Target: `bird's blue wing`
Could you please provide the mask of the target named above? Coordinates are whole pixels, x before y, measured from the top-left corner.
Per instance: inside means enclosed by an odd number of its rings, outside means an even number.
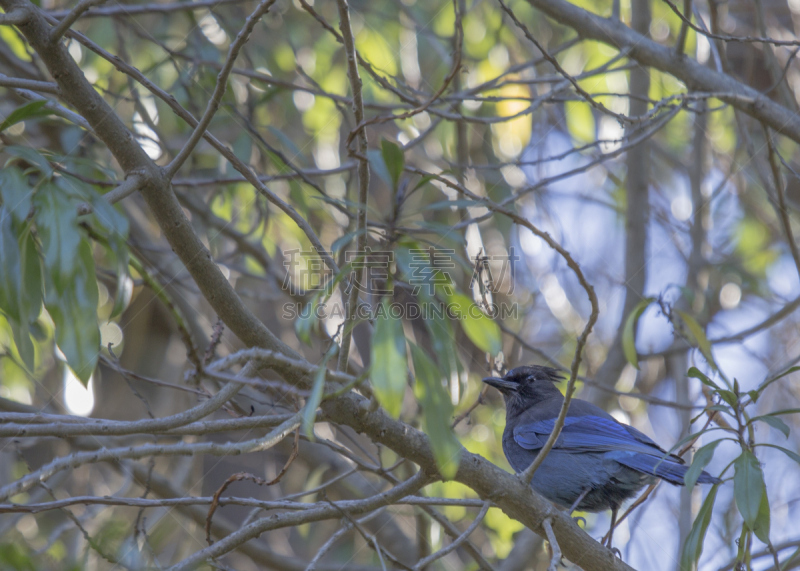
[[[564,426],[554,447],[572,453],[619,451],[629,451],[662,456],[664,452],[657,444],[640,432],[632,433],[623,425],[612,419],[589,415],[589,416],[566,417]],[[514,430],[514,440],[523,448],[530,450],[540,449],[545,443],[555,424],[555,418],[518,425]]]
[[[682,484],[687,468],[679,457],[667,453],[648,437],[637,430],[607,418],[589,415],[566,418],[564,426],[553,448],[570,454],[592,453],[603,453],[605,457],[644,474],[657,476],[677,485]],[[519,424],[513,431],[514,440],[521,447],[528,450],[538,450],[543,447],[554,427],[555,419]],[[703,472],[697,482],[706,483],[719,483],[720,480]]]

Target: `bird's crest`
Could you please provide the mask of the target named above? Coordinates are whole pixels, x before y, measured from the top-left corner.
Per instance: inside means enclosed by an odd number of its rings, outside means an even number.
[[[529,383],[537,381],[549,381],[555,383],[562,381],[564,379],[564,375],[560,370],[549,367],[533,365],[534,366],[523,366],[517,367],[507,372],[503,379],[510,381],[520,383]]]

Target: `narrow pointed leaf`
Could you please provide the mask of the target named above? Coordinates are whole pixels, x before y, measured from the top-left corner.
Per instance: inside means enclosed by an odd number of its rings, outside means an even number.
[[[435,364],[425,352],[417,346],[412,344],[411,349],[416,377],[415,388],[415,393],[422,405],[426,432],[429,438],[437,466],[444,479],[450,479],[455,476],[460,460],[461,446],[450,426],[450,422],[453,412],[453,407],[448,394],[443,385],[441,373]]]
[[[482,351],[495,355],[502,349],[501,333],[498,325],[482,312],[479,307],[463,294],[454,294],[449,300],[467,336]]]
[[[99,356],[100,336],[97,318],[98,292],[91,249],[88,242],[84,241],[79,244],[72,278],[67,286],[60,290],[53,285],[49,273],[46,274],[46,285],[47,293],[45,299],[46,307],[55,324],[55,334],[56,342],[76,376],[86,385],[95,368]]]
[[[0,132],[22,121],[29,119],[50,115],[53,112],[43,107],[49,102],[46,100],[37,100],[24,105],[11,112],[0,125]]]
[[[692,489],[704,468],[708,465],[713,456],[715,449],[723,440],[715,440],[701,447],[695,454],[690,467],[684,477],[684,482],[688,489]]]
[[[756,421],[760,421],[764,422],[783,433],[786,438],[788,438],[790,434],[790,429],[788,425],[779,418],[775,416],[769,415],[765,415],[752,418],[749,423],[752,423]]]
[[[6,210],[10,212],[16,222],[20,223],[24,222],[30,212],[32,191],[27,182],[21,170],[15,167],[7,167],[5,168],[0,168],[0,197]]]
[[[636,350],[635,343],[636,324],[643,313],[652,302],[654,298],[645,298],[637,304],[628,316],[625,323],[623,331],[622,340],[623,351],[628,362],[637,369],[639,368],[638,361],[638,354]]]
[[[752,530],[758,539],[765,543],[769,543],[770,523],[770,508],[766,489],[764,489],[759,507],[758,514]]]
[[[398,145],[383,138],[381,142],[381,154],[391,180],[393,189],[396,189],[404,168],[404,152]]]
[[[706,375],[700,371],[695,367],[691,367],[687,374],[688,377],[695,378],[699,379],[702,383],[711,388],[717,390],[719,390],[720,387],[715,383]]]
[[[324,357],[317,370],[314,377],[314,381],[311,392],[306,402],[303,412],[302,426],[304,432],[309,439],[314,440],[313,428],[316,417],[316,412],[322,400],[324,392],[327,364],[330,359],[336,352],[337,347],[334,343]]]
[[[384,311],[380,312],[376,318],[371,351],[371,381],[376,397],[383,408],[394,418],[398,418],[401,411],[407,383],[408,374],[406,348],[406,341],[401,320],[390,315],[388,299],[384,299],[382,303]]]
[[[676,310],[689,331],[694,341],[709,364],[716,369],[716,367],[711,349],[711,345],[703,329],[697,321],[690,315],[685,312],[678,310]]]
[[[697,569],[697,563],[702,553],[705,536],[710,523],[718,486],[714,485],[710,490],[703,503],[693,524],[689,534],[686,539],[682,553],[680,568],[685,571],[691,571]]]
[[[736,505],[749,530],[753,530],[758,519],[760,506],[765,490],[762,470],[756,457],[751,451],[745,450],[734,462],[735,473],[734,478],[734,494]]]

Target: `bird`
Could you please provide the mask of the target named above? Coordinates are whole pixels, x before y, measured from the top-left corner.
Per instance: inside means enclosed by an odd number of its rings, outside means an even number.
[[[675,485],[684,485],[684,477],[688,469],[683,459],[666,451],[639,430],[618,421],[604,410],[584,400],[572,399],[561,431],[554,445],[534,474],[531,484],[534,490],[559,507],[568,508],[570,515],[573,511],[596,512],[611,510],[611,526],[606,538],[610,548],[619,506],[633,497],[646,485],[654,484],[659,478]],[[502,439],[503,451],[511,467],[518,473],[523,472],[534,460],[552,432],[565,398],[555,384],[564,379],[558,369],[536,365],[513,368],[502,377],[486,377],[483,382],[499,390],[505,399],[506,423]],[[712,484],[722,483],[720,479],[702,471],[696,482]]]

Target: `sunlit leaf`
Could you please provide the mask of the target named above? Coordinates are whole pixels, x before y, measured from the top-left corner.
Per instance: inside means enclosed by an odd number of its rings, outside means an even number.
[[[449,301],[467,336],[482,351],[495,355],[502,349],[502,340],[499,326],[486,315],[481,310],[475,303],[463,294],[454,294]]]
[[[381,154],[391,180],[393,189],[397,189],[398,184],[404,168],[404,150],[397,145],[383,138],[381,142]]]
[[[379,313],[375,320],[375,326],[372,338],[371,359],[371,381],[375,395],[379,402],[392,417],[398,418],[401,411],[407,383],[408,374],[405,337],[401,320],[390,315],[389,308],[390,304],[388,299],[384,299],[382,303],[384,311]]]
[[[303,412],[302,428],[304,432],[309,439],[314,440],[313,428],[316,417],[316,412],[321,402],[324,391],[327,368],[327,364],[332,357],[336,354],[337,346],[333,344],[324,357],[315,374],[311,392],[306,402]]]
[[[638,369],[638,356],[635,345],[635,340],[636,324],[643,313],[652,302],[654,298],[645,298],[638,303],[628,316],[623,329],[622,342],[623,350],[626,358],[631,365]]]
[[[450,321],[446,319],[443,312],[441,314],[432,310],[424,321],[426,327],[431,337],[433,352],[440,369],[447,379],[452,379],[455,372],[457,375],[462,369],[462,365],[459,359],[455,345],[455,335]],[[434,303],[433,301],[425,299],[424,303]]]
[[[695,378],[699,379],[702,383],[709,387],[713,389],[718,390],[720,387],[715,383],[706,375],[700,371],[695,367],[691,367],[687,374],[688,377]]]
[[[705,332],[698,322],[690,315],[685,312],[678,310],[676,311],[683,321],[697,346],[706,359],[710,366],[716,368],[711,349],[711,345],[706,336]]]
[[[0,132],[15,124],[30,119],[50,115],[52,111],[44,107],[49,102],[46,100],[37,100],[26,104],[16,109],[8,115],[0,125]]]
[[[436,365],[424,351],[415,345],[410,344],[416,377],[415,388],[415,394],[422,404],[425,426],[438,468],[443,478],[450,479],[455,476],[460,460],[461,446],[450,426],[450,422],[453,412],[453,407],[448,394],[442,383],[442,375]]]

